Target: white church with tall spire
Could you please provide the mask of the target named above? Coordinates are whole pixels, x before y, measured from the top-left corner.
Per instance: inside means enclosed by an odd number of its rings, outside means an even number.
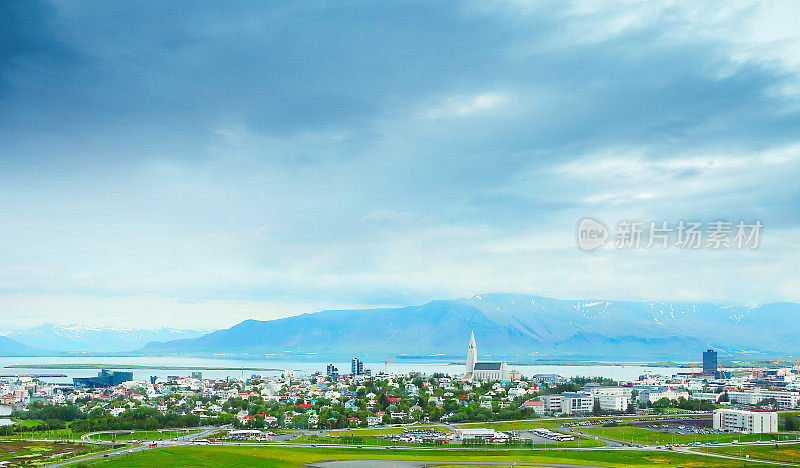
[[[492,381],[511,381],[511,374],[505,362],[476,361],[478,357],[477,352],[476,343],[473,330],[470,334],[464,379],[468,381],[481,381],[485,382]]]

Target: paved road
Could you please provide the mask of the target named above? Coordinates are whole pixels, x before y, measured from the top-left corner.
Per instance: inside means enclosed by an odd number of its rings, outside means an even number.
[[[120,449],[91,455],[79,458],[56,463],[44,466],[46,468],[55,468],[90,460],[113,457],[129,453],[139,452],[150,449],[147,443],[144,444],[130,445]],[[168,439],[163,441],[159,441],[160,446],[174,446],[191,444],[193,439],[205,439],[218,429],[216,428],[210,428],[198,433],[185,435],[172,439]],[[89,442],[99,445],[103,445],[95,440],[87,439],[80,442]]]
[[[146,449],[147,445],[140,445],[135,447],[129,447],[105,453],[92,455],[80,458],[52,464],[44,466],[47,468],[55,468],[85,461],[92,460],[121,455],[127,453],[138,452]]]
[[[81,442],[99,444],[111,444],[131,442],[130,440],[120,440],[118,441],[93,438],[93,436],[104,434],[127,434],[136,431],[132,430],[108,430],[106,431],[100,431],[84,434],[81,437]],[[184,429],[161,429],[157,432],[165,432],[184,431]],[[198,437],[197,434],[193,434],[192,438]],[[181,439],[185,436],[182,436],[177,439]],[[190,431],[196,429],[187,429]]]

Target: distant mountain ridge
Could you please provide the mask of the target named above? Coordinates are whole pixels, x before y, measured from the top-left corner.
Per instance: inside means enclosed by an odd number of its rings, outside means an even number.
[[[148,344],[139,351],[146,354],[239,354],[284,356],[305,354],[338,356],[357,355],[381,359],[386,356],[429,356],[439,355],[459,357],[465,353],[470,331],[475,330],[479,354],[518,360],[558,357],[625,360],[675,358],[697,358],[702,350],[712,347],[729,356],[750,356],[800,354],[800,303],[777,303],[754,306],[731,306],[705,303],[596,300],[563,300],[528,295],[495,293],[478,295],[467,299],[437,300],[423,305],[397,308],[353,310],[329,310],[270,321],[247,320],[228,329],[220,330],[195,338]]]
[[[13,356],[28,355],[35,355],[45,353],[48,351],[32,347],[31,347],[10,338],[4,336],[0,336],[0,355],[9,355]]]
[[[46,323],[34,328],[12,332],[6,337],[28,346],[55,351],[66,352],[124,352],[139,349],[151,341],[166,341],[199,337],[208,331],[176,329],[164,327],[152,330],[145,329],[105,327],[94,327],[86,325],[70,325],[58,326],[50,323]]]

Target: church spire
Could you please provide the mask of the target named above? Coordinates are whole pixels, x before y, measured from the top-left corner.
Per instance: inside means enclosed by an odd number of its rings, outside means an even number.
[[[471,375],[474,369],[475,364],[477,360],[477,352],[475,339],[474,335],[474,331],[471,331],[470,341],[469,341],[467,358],[466,362],[465,375],[467,378],[471,378]]]

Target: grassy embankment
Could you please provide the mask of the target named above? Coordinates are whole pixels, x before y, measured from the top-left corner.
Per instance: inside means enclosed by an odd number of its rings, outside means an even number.
[[[553,463],[618,467],[689,466],[696,468],[711,467],[741,467],[741,461],[670,452],[585,450],[581,451],[542,451],[520,450],[511,451],[491,450],[470,450],[448,451],[401,449],[392,450],[364,449],[308,448],[264,446],[241,447],[201,446],[186,446],[162,448],[100,460],[85,462],[84,466],[139,468],[158,466],[168,466],[172,468],[191,467],[214,467],[223,466],[231,468],[259,466],[286,467],[302,466],[316,461],[366,459],[434,461],[452,462],[452,466],[459,466],[460,462],[513,463]]]
[[[144,440],[144,441],[165,439],[169,439],[184,435],[198,433],[198,430],[177,430],[171,429],[170,430],[132,431],[117,431],[110,433],[105,433],[95,434],[89,437],[94,440],[115,441]]]
[[[800,463],[800,444],[785,445],[766,444],[754,446],[733,446],[704,448],[700,451],[741,457],[749,456],[753,460],[762,460],[786,463]]]
[[[39,442],[24,440],[0,440],[0,466],[9,467],[27,466],[44,464],[82,456],[109,449],[109,447],[86,444],[54,442]]]

